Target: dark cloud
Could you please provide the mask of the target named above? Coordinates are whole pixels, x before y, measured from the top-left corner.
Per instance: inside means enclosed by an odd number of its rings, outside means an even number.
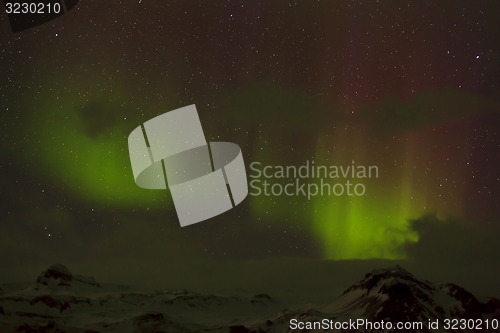
[[[123,107],[113,104],[114,103],[98,100],[89,101],[89,102],[77,109],[81,122],[86,132],[90,137],[94,138],[100,134],[112,128],[123,119],[123,117],[126,112]]]
[[[442,220],[434,215],[426,215],[411,222],[412,229],[420,235],[418,242],[404,245],[409,258],[409,263],[416,271],[443,281],[453,281],[472,289],[485,296],[489,294],[500,295],[500,287],[497,282],[500,275],[500,267],[499,263],[500,243],[497,238],[500,233],[500,228],[497,221],[492,221],[488,224],[479,225],[475,222],[456,219],[448,219]]]
[[[411,221],[412,229],[418,233],[420,240],[416,243],[410,243],[406,245],[407,253],[413,258],[419,260],[425,260],[429,262],[446,262],[456,264],[461,263],[468,264],[482,262],[491,264],[498,260],[498,253],[500,253],[500,242],[496,241],[500,232],[500,228],[497,223],[483,226],[457,219],[440,220],[434,215],[427,215],[419,219]]]

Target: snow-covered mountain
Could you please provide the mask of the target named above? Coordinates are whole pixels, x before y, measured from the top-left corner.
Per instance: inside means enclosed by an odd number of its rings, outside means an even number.
[[[500,320],[500,301],[494,298],[483,304],[466,290],[453,284],[435,285],[427,281],[419,280],[399,266],[377,270],[367,274],[364,279],[348,288],[340,295],[324,295],[332,300],[327,306],[317,305],[290,306],[290,302],[276,299],[266,294],[243,297],[201,294],[180,290],[145,292],[135,291],[130,287],[101,285],[92,278],[74,275],[63,265],[53,265],[41,274],[34,283],[23,288],[0,291],[0,332],[219,332],[289,332],[295,327],[302,328],[294,331],[310,331],[306,325],[328,322],[333,325],[363,318],[373,322],[424,322],[439,320],[442,326],[445,319],[460,318],[482,320],[488,319],[490,327],[493,320]],[[350,328],[343,331],[372,331],[365,328]],[[483,332],[498,332],[493,329],[485,330],[483,325]]]
[[[428,281],[421,281],[398,265],[387,269],[379,269],[366,274],[364,279],[345,290],[343,294],[324,310],[329,313],[334,313],[337,319],[358,318],[366,318],[372,321],[409,322],[420,322],[425,323],[438,321],[443,326],[446,319],[486,319],[490,320],[500,318],[499,300],[491,299],[486,303],[482,303],[473,295],[463,288],[451,283],[435,285]],[[500,330],[491,328],[487,331],[483,325],[482,331],[498,332]]]

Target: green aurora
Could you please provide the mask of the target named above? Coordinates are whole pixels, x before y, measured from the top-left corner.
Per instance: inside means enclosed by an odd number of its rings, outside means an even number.
[[[415,142],[420,134],[402,134],[390,143],[371,141],[368,131],[362,123],[353,123],[336,114],[316,128],[300,133],[300,140],[287,151],[281,148],[284,138],[297,139],[296,133],[302,129],[300,119],[293,119],[284,126],[256,126],[259,115],[268,115],[273,110],[286,108],[291,109],[289,116],[293,115],[294,106],[325,111],[308,97],[293,90],[264,82],[256,87],[228,94],[233,108],[251,107],[250,101],[263,101],[254,116],[254,121],[248,123],[250,129],[258,128],[258,135],[252,140],[247,137],[245,157],[247,167],[253,160],[268,165],[299,165],[308,159],[323,165],[348,165],[356,161],[357,165],[379,165],[380,177],[366,180],[366,195],[359,197],[337,196],[318,196],[311,198],[280,196],[249,196],[249,209],[253,219],[269,221],[282,229],[293,226],[315,237],[324,259],[365,259],[374,258],[397,259],[405,258],[404,246],[418,241],[418,235],[411,229],[410,220],[431,212],[446,213],[446,209],[437,211],[436,207],[443,206],[419,171],[423,168],[415,159]],[[40,169],[61,186],[88,201],[113,206],[132,206],[161,209],[171,206],[171,200],[165,191],[151,191],[138,188],[133,181],[128,154],[127,137],[130,130],[143,121],[172,107],[165,105],[152,108],[138,116],[127,119],[127,110],[137,108],[129,91],[123,88],[107,87],[101,82],[83,98],[76,87],[68,94],[56,100],[48,98],[38,105],[40,110],[31,122],[38,136],[33,153],[39,159]],[[82,112],[94,112],[89,116],[82,117]],[[95,119],[91,122],[81,120],[85,118]],[[434,207],[426,205],[434,200]],[[312,142],[316,150],[310,150]]]
[[[164,207],[170,205],[164,191],[148,191],[138,188],[134,182],[130,165],[127,143],[128,132],[126,112],[123,101],[128,99],[123,89],[111,88],[101,90],[97,88],[82,97],[78,92],[78,87],[73,87],[72,93],[59,97],[54,102],[53,95],[49,95],[37,104],[37,111],[29,126],[36,129],[37,140],[29,148],[33,150],[32,154],[38,158],[41,171],[52,178],[54,182],[90,202],[114,206],[137,205],[141,207]],[[82,112],[95,112],[96,121],[84,122]],[[102,117],[99,113],[110,115],[115,118],[107,119]],[[93,84],[88,86],[99,87],[99,84]],[[96,105],[92,111],[89,105]]]

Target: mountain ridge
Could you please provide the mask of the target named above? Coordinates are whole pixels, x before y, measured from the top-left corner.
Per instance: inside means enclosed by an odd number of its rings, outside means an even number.
[[[0,331],[7,332],[194,332],[289,332],[291,320],[307,322],[319,322],[326,319],[335,322],[353,320],[361,318],[372,321],[409,322],[425,322],[450,318],[465,318],[500,320],[500,300],[493,298],[481,303],[470,291],[452,283],[437,284],[419,279],[398,265],[369,272],[360,280],[348,287],[339,295],[326,295],[332,299],[327,305],[309,304],[291,307],[287,301],[264,293],[246,297],[196,293],[185,290],[160,290],[149,292],[140,292],[101,285],[92,278],[73,274],[64,265],[54,264],[40,274],[33,284],[24,289],[0,293]]]

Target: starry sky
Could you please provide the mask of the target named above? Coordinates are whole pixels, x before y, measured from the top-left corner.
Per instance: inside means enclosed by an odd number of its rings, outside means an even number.
[[[401,261],[426,275],[448,278],[442,271],[445,264],[451,277],[473,287],[480,284],[499,294],[491,285],[500,270],[497,259],[500,224],[500,141],[498,130],[500,123],[500,10],[495,1],[284,1],[116,1],[81,0],[77,7],[56,20],[19,33],[11,33],[6,15],[1,16],[0,63],[0,154],[0,281],[29,279],[54,261],[91,273],[102,280],[185,287],[231,282],[235,286],[252,281],[264,286],[276,265],[286,275],[298,267],[316,271],[328,280],[320,265],[328,265],[331,274],[335,263],[377,266],[381,261]],[[180,229],[169,191],[145,191],[134,184],[128,153],[127,136],[139,124],[162,113],[195,103],[208,141],[228,141],[240,144],[247,167],[253,160],[270,165],[301,165],[307,160],[326,165],[378,165],[380,178],[367,180],[365,197],[317,196],[313,198],[250,196],[236,208],[207,222]],[[305,280],[294,279],[295,286],[303,286]]]

